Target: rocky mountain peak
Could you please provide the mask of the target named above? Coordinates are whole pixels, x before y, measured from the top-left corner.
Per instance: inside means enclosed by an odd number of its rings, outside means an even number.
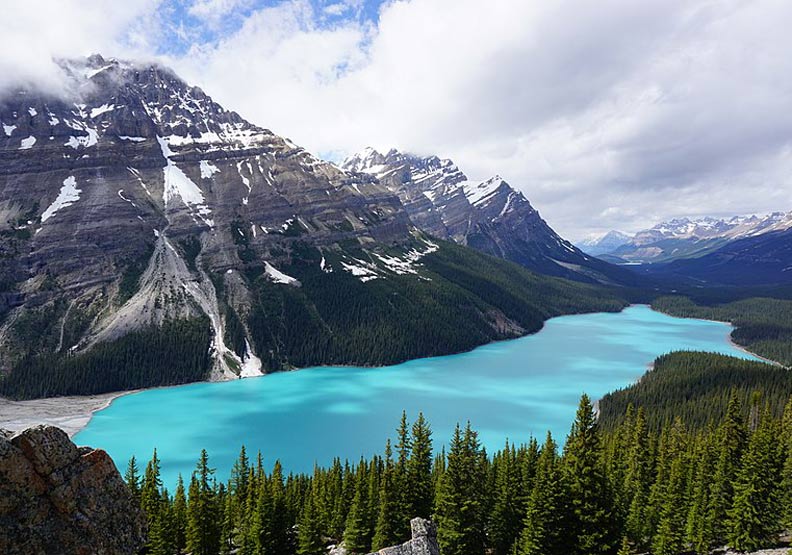
[[[399,196],[413,222],[421,229],[435,236],[473,247],[487,253],[514,261],[536,271],[587,281],[631,280],[631,277],[617,270],[619,277],[606,275],[613,269],[606,264],[592,260],[550,228],[522,193],[510,185],[498,174],[481,182],[470,180],[452,160],[434,155],[422,156],[391,149],[385,156],[370,147],[347,158],[339,167],[353,174],[362,173],[376,177],[379,182]]]
[[[300,284],[278,268],[295,260],[294,246],[335,249],[340,242],[396,245],[413,243],[410,221],[397,197],[371,179],[357,179],[264,128],[251,124],[160,65],[94,57],[60,61],[68,91],[57,95],[36,89],[23,90],[0,97],[0,254],[6,262],[0,268],[0,308],[7,312],[10,298],[17,313],[54,302],[78,305],[69,314],[93,314],[74,328],[67,326],[48,350],[82,353],[101,341],[113,341],[131,332],[176,319],[208,317],[214,331],[213,355],[215,375],[234,376],[247,371],[261,373],[252,349],[241,340],[235,351],[224,344],[225,326],[217,290],[232,294],[243,314],[250,307],[250,281],[232,277],[243,270],[276,283]],[[21,356],[15,337],[0,327],[0,373]]]

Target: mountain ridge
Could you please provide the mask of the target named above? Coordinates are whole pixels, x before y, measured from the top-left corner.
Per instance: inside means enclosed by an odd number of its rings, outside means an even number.
[[[519,264],[531,270],[550,275],[591,283],[634,285],[638,279],[626,271],[588,256],[555,232],[525,197],[497,174],[484,181],[470,181],[453,161],[435,156],[419,156],[391,149],[385,155],[369,147],[359,153],[350,155],[339,166],[355,174],[372,176],[400,198],[412,220],[422,231]]]
[[[698,257],[714,251],[731,242],[776,231],[783,231],[792,227],[792,212],[775,212],[764,215],[733,216],[726,218],[705,217],[696,219],[676,218],[657,224],[651,228],[637,232],[622,242],[603,243],[604,238],[611,233],[625,234],[613,231],[603,237],[581,241],[577,245],[590,254],[615,262],[644,263],[668,262],[678,259]]]

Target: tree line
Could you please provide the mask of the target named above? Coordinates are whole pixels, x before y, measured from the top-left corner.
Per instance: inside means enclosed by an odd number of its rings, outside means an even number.
[[[169,320],[158,326],[152,326],[131,332],[113,341],[100,343],[84,353],[31,351],[15,364],[11,372],[4,376],[0,375],[0,396],[22,399],[69,395],[86,395],[148,387],[188,383],[204,379],[209,371],[211,362],[210,347],[212,331],[207,317],[185,320]]]
[[[652,367],[638,382],[605,395],[598,404],[601,426],[610,430],[623,419],[628,406],[645,407],[648,424],[655,431],[671,425],[676,417],[681,417],[684,423],[692,429],[700,429],[708,425],[717,423],[725,413],[730,397],[735,394],[739,397],[744,411],[748,411],[752,396],[758,391],[774,415],[780,416],[792,392],[792,375],[786,367],[714,353],[678,351],[657,357]]]
[[[736,328],[730,335],[735,342],[762,356],[788,366],[792,365],[792,300],[779,298],[755,297],[729,302],[705,304],[697,304],[688,297],[678,296],[663,296],[652,301],[652,307],[663,312],[677,316],[725,321],[733,324]],[[780,288],[767,293],[783,296],[790,294],[785,290]]]
[[[204,450],[186,486],[181,477],[172,495],[162,484],[156,451],[141,475],[136,460],[131,458],[126,474],[127,485],[148,518],[149,532],[146,554],[159,555],[190,554],[203,555],[227,554],[320,555],[342,540],[351,554],[364,554],[409,540],[412,517],[432,518],[436,523],[442,555],[603,555],[708,553],[712,548],[727,544],[744,552],[776,544],[781,531],[792,523],[792,402],[781,417],[776,417],[757,393],[746,411],[735,391],[719,421],[702,428],[688,428],[680,418],[655,430],[650,427],[646,409],[629,407],[620,422],[610,430],[602,429],[590,400],[583,395],[570,433],[561,449],[549,432],[541,445],[534,438],[522,446],[506,443],[504,448],[488,456],[471,426],[457,427],[447,449],[434,453],[431,426],[421,414],[411,425],[404,414],[393,443],[386,443],[384,454],[352,464],[336,460],[327,468],[317,466],[312,474],[285,474],[279,462],[270,471],[264,470],[260,454],[252,461],[243,447],[226,483],[217,479]]]

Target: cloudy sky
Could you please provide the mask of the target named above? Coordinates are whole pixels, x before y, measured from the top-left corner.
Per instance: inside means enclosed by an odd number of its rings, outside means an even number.
[[[641,0],[536,0],[3,0],[3,31],[0,35],[0,83],[20,79],[56,84],[51,57],[101,53],[106,56],[161,59],[225,106],[329,159],[336,160],[363,147],[394,148],[453,158],[471,179],[484,179],[496,173],[524,192],[555,229],[573,239],[614,228],[631,232],[670,217],[792,211],[792,3],[787,0]]]

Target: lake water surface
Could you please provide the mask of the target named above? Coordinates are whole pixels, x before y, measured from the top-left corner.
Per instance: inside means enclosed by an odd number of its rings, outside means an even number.
[[[203,383],[149,390],[121,397],[96,415],[74,441],[106,449],[122,471],[133,454],[142,468],[156,446],[162,463],[164,484],[172,486],[179,472],[189,478],[201,449],[206,448],[220,479],[225,479],[243,443],[251,454],[261,450],[268,469],[279,458],[287,471],[311,471],[315,461],[325,466],[336,456],[353,460],[383,451],[385,439],[392,436],[404,408],[412,420],[422,410],[433,426],[436,449],[449,439],[456,423],[470,420],[488,450],[500,449],[506,438],[521,444],[532,435],[541,439],[549,428],[561,443],[571,424],[580,395],[585,392],[594,399],[638,379],[657,356],[675,350],[702,350],[753,358],[728,342],[729,324],[671,317],[642,306],[631,306],[622,312],[566,316],[550,319],[540,333],[518,339],[490,344],[463,354],[416,360],[385,368],[323,367],[220,383]]]

